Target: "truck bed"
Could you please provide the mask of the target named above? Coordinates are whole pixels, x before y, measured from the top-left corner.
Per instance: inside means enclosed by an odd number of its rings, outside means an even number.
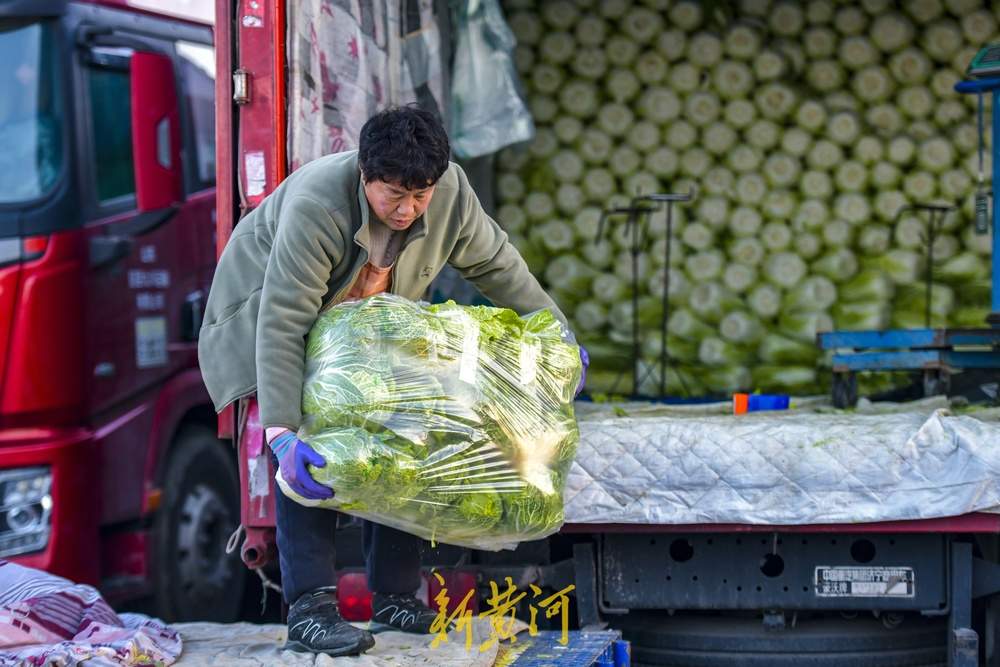
[[[824,398],[793,401],[793,410],[733,416],[729,404],[673,406],[647,403],[579,404],[580,448],[566,483],[566,524],[666,525],[757,524],[780,526],[865,523],[936,519],[980,512],[996,512],[1000,506],[1000,408],[954,411],[943,398],[900,404],[864,404],[849,412],[832,409]]]

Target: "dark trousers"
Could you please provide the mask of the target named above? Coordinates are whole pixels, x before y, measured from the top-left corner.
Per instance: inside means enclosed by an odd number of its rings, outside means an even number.
[[[277,518],[276,533],[285,603],[292,604],[303,594],[320,587],[335,585],[335,530],[337,513],[327,509],[305,507],[288,498],[275,485]],[[420,587],[420,573],[422,538],[376,523],[363,521],[363,546],[369,590],[382,593],[413,593]]]

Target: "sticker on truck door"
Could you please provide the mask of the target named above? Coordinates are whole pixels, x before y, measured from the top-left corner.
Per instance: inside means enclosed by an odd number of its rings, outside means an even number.
[[[165,317],[140,317],[135,320],[135,340],[136,362],[138,368],[143,369],[166,365],[168,360],[167,349],[167,325]]]
[[[915,596],[914,573],[912,567],[838,567],[820,566],[815,569],[815,594],[821,597],[872,597],[911,598]]]

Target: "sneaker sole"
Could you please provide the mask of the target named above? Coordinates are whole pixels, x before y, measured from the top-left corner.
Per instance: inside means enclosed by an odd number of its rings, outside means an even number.
[[[374,646],[374,640],[366,646],[363,643],[337,649],[317,649],[293,640],[286,640],[283,649],[299,652],[304,652],[318,654],[325,654],[334,657],[340,657],[358,655],[362,654]]]
[[[430,631],[424,632],[417,629],[409,630],[378,622],[370,621],[366,629],[373,635],[389,631],[403,632],[408,634],[429,635],[434,633]]]

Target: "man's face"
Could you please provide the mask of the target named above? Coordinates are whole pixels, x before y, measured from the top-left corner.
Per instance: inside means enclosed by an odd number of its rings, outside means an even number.
[[[433,185],[420,189],[408,189],[392,182],[380,181],[365,181],[364,188],[366,196],[370,206],[377,218],[393,230],[404,230],[410,227],[426,210],[431,200],[435,186]]]

